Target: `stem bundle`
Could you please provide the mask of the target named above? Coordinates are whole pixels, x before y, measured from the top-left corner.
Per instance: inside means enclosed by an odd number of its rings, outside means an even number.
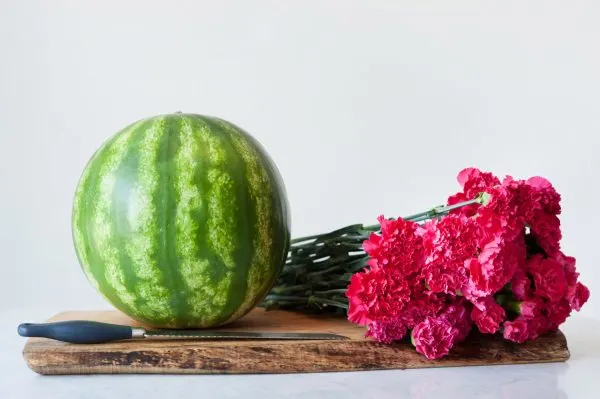
[[[285,265],[276,283],[261,305],[268,310],[273,309],[288,309],[292,310],[345,313],[348,307],[348,301],[345,295],[351,276],[365,267],[368,256],[361,247],[370,234],[380,232],[380,224],[365,226],[361,224],[354,224],[327,233],[293,239]],[[440,205],[429,210],[403,218],[415,222],[422,222],[443,216],[456,209],[485,201],[484,194],[471,200],[448,206]]]

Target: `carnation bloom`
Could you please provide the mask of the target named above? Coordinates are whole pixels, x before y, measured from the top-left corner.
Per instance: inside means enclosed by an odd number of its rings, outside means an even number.
[[[491,188],[500,184],[500,180],[492,174],[487,172],[483,172],[475,168],[466,168],[459,172],[457,179],[463,191],[449,197],[447,201],[448,205],[451,205],[476,198],[480,193],[489,191]],[[480,206],[479,204],[473,204],[455,210],[451,213],[466,215],[465,216],[470,217],[476,214],[477,210]]]
[[[518,269],[513,276],[511,282],[511,290],[514,297],[518,300],[524,300],[527,298],[531,297],[533,291],[532,284],[530,279],[522,269]]]
[[[457,179],[459,183],[463,188],[464,194],[469,198],[475,198],[479,193],[484,192],[491,188],[500,184],[500,180],[490,172],[483,172],[476,168],[465,168],[458,174]]]
[[[478,243],[479,247],[483,247],[488,243],[501,237],[504,240],[511,241],[517,238],[522,231],[523,226],[516,223],[516,219],[496,213],[493,209],[486,207],[481,207],[474,219],[479,228],[478,235]]]
[[[502,215],[511,215],[519,220],[519,224],[526,223],[530,226],[532,235],[539,246],[548,256],[552,256],[558,252],[560,248],[559,242],[561,238],[560,222],[556,215],[560,214],[560,196],[548,181],[541,177],[533,177],[527,180],[515,180],[511,177],[507,176],[500,187],[495,187],[496,192],[506,190],[498,197],[502,198],[501,205],[495,210]]]
[[[533,276],[535,287],[535,294],[555,302],[561,300],[565,295],[568,287],[564,269],[558,262],[550,258],[544,258],[542,255],[538,254],[533,256],[528,260],[527,265],[528,272]]]
[[[510,176],[506,176],[502,182],[502,187],[506,189],[512,200],[512,204],[514,208],[513,212],[516,216],[525,220],[529,220],[530,216],[539,208],[539,204],[532,200],[532,187],[523,180],[515,180]]]
[[[576,259],[570,256],[566,256],[565,254],[559,251],[552,257],[563,267],[565,274],[566,279],[569,286],[575,285],[580,274],[576,271]]]
[[[561,196],[547,179],[537,176],[527,179],[527,185],[532,188],[531,203],[539,205],[543,212],[557,215],[561,213],[561,208],[560,204]]]
[[[579,311],[584,304],[588,301],[590,294],[589,289],[584,285],[580,282],[578,282],[574,285],[570,286],[567,292],[567,299],[572,309]]]
[[[526,318],[522,317],[516,319],[512,321],[507,321],[504,325],[503,335],[505,339],[509,340],[514,342],[521,343],[525,342],[529,337],[529,328],[528,323]]]
[[[476,302],[471,313],[471,317],[477,326],[480,332],[490,334],[496,333],[499,329],[501,324],[506,318],[506,314],[504,308],[497,303],[491,295]]]
[[[501,185],[507,188],[515,198],[518,209],[518,215],[524,219],[529,224],[536,214],[541,213],[546,213],[554,215],[558,215],[561,211],[560,204],[560,196],[552,186],[549,181],[541,177],[532,177],[527,180],[515,180],[510,176],[506,176]]]
[[[411,339],[417,351],[422,354],[427,358],[432,360],[440,358],[448,354],[450,350],[455,343],[459,332],[456,328],[452,326],[450,322],[444,318],[427,317],[425,320],[416,325],[412,331]]]
[[[518,304],[518,309],[519,314],[528,317],[537,317],[541,315],[544,309],[545,303],[540,297],[534,297],[523,301]]]
[[[445,295],[426,290],[421,283],[412,286],[412,292],[411,299],[403,309],[399,316],[403,324],[404,324],[410,329],[414,328],[414,326],[423,321],[427,317],[436,315],[446,306],[445,301]]]
[[[457,178],[463,190],[448,199],[448,204],[471,200],[483,193],[485,201],[456,209],[421,226],[411,220],[378,218],[382,233],[371,234],[362,247],[368,255],[368,268],[352,276],[346,294],[349,300],[348,318],[355,323],[368,326],[366,336],[384,344],[403,339],[411,329],[410,337],[417,351],[429,359],[437,359],[448,354],[453,345],[466,338],[475,324],[482,333],[492,334],[501,331],[505,339],[521,343],[558,328],[569,316],[572,310],[579,310],[589,299],[589,289],[579,281],[574,258],[561,253],[560,196],[546,179],[537,176],[526,180],[516,180],[508,176],[501,182],[495,175],[472,168],[465,168]]]
[[[543,250],[547,256],[554,257],[560,252],[560,242],[562,235],[560,228],[560,221],[556,215],[542,212],[538,212],[533,218],[530,223],[531,233],[537,243]]]
[[[489,296],[498,291],[510,281],[518,268],[520,263],[525,259],[525,246],[517,242],[507,242],[501,237],[497,237],[495,240],[490,242],[483,247],[477,259],[468,260],[467,265],[469,269],[470,277],[469,284],[464,288],[464,292],[468,299],[475,299],[479,297]]]
[[[463,289],[464,294],[471,300],[491,295],[499,290],[513,279],[514,275],[522,268],[526,257],[526,250],[524,238],[524,221],[518,214],[518,208],[515,202],[516,196],[504,187],[494,187],[489,190],[492,194],[489,203],[479,209],[475,221],[479,227],[478,241],[479,253],[477,257],[466,261],[470,279]]]
[[[504,328],[503,335],[505,339],[518,343],[522,343],[528,340],[536,339],[540,335],[548,330],[548,321],[544,316],[534,317],[519,316],[514,320],[505,322],[503,326]]]
[[[463,297],[458,297],[440,313],[439,317],[446,319],[449,323],[457,329],[456,343],[465,339],[471,330],[472,326],[470,315],[472,304]]]
[[[487,235],[481,235],[485,242],[489,240],[491,235],[501,235],[507,240],[511,241],[515,239],[523,233],[525,225],[525,218],[521,215],[522,211],[520,199],[518,193],[519,189],[503,186],[496,186],[488,190],[488,194],[490,195],[488,203],[481,207],[479,210],[477,218],[481,223],[491,226],[490,219],[496,224]]]
[[[383,267],[393,267],[402,271],[406,276],[420,271],[424,261],[424,253],[421,234],[418,234],[421,227],[416,223],[399,218],[395,220],[388,220],[381,216],[378,219],[381,229],[381,234],[371,234],[368,240],[364,241],[363,248],[370,257],[377,260],[377,264]]]
[[[422,275],[430,289],[435,292],[442,292],[455,295],[467,282],[467,271],[465,267],[465,261],[477,254],[477,226],[473,220],[462,215],[449,215],[439,220],[433,220],[424,226],[423,242],[426,252],[425,266],[422,271]]]
[[[550,329],[555,330],[563,323],[564,323],[569,316],[571,312],[571,307],[568,300],[565,298],[560,299],[562,300],[552,303],[548,303],[546,310],[547,315],[547,319],[550,323]]]
[[[391,268],[378,268],[357,273],[352,276],[346,294],[349,300],[348,319],[351,321],[360,325],[366,325],[373,322],[387,322],[396,318],[405,305],[410,300],[411,290],[401,271]]]
[[[407,328],[398,318],[389,322],[374,322],[369,324],[368,329],[366,336],[370,337],[376,340],[376,341],[388,344],[402,339],[407,333]]]

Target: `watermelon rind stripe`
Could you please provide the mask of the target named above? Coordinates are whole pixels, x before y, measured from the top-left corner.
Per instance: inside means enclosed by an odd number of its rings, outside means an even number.
[[[289,212],[284,188],[277,170],[260,144],[239,127],[221,119],[204,115],[175,113],[144,119],[129,125],[100,147],[89,162],[80,178],[74,199],[73,220],[73,237],[77,256],[88,280],[113,306],[145,324],[169,328],[207,327],[225,324],[246,314],[267,294],[284,262],[289,239]]]
[[[125,311],[129,309],[119,298],[114,290],[107,280],[103,268],[92,268],[91,265],[103,264],[99,254],[95,234],[94,224],[85,222],[92,220],[97,205],[99,184],[104,157],[110,153],[109,149],[119,136],[127,134],[133,137],[151,123],[146,120],[139,120],[127,126],[108,140],[96,151],[86,167],[78,185],[74,200],[72,226],[74,242],[79,262],[87,279],[105,299],[119,309]]]
[[[220,194],[216,191],[209,191],[210,202],[223,204],[227,202],[222,196],[227,195],[236,201],[224,207],[238,216],[231,224],[221,224],[228,226],[227,231],[220,232],[223,237],[235,237],[235,246],[231,246],[230,261],[234,271],[232,275],[229,290],[226,294],[227,301],[223,307],[220,317],[213,322],[218,325],[228,322],[233,315],[238,311],[244,300],[248,287],[248,273],[254,250],[253,243],[254,227],[256,220],[256,208],[246,181],[246,166],[244,162],[239,156],[229,135],[222,127],[210,118],[198,117],[212,132],[219,132],[218,136],[226,154],[231,154],[222,166],[223,175],[227,175],[232,185],[227,192]],[[214,243],[218,236],[214,234],[208,241]],[[209,218],[209,228],[212,233],[217,226],[211,226]],[[220,248],[213,246],[213,250],[218,252]],[[209,208],[209,215],[213,214]]]
[[[163,270],[157,262],[157,255],[161,255],[159,238],[157,234],[162,226],[157,221],[160,216],[156,201],[160,188],[159,167],[157,167],[157,160],[161,150],[161,144],[164,139],[166,119],[162,117],[154,119],[152,124],[145,133],[138,147],[139,154],[137,175],[134,179],[135,183],[129,200],[132,205],[129,217],[131,233],[130,240],[125,244],[125,249],[132,261],[133,268],[136,278],[136,284],[129,287],[138,299],[134,305],[143,320],[159,320],[163,323],[169,324],[173,318],[172,308],[170,304],[170,291],[164,284]]]
[[[178,231],[188,235],[193,233],[195,237],[194,243],[187,248],[187,255],[182,260],[182,264],[180,269],[183,286],[187,287],[189,293],[188,306],[188,313],[196,325],[203,326],[214,325],[220,316],[227,301],[227,297],[233,276],[233,271],[224,264],[225,255],[215,251],[209,241],[211,220],[215,217],[214,210],[210,208],[211,193],[214,189],[209,179],[210,172],[221,169],[227,160],[224,150],[217,139],[202,120],[186,117],[192,138],[191,142],[194,147],[193,152],[199,154],[198,159],[201,164],[197,169],[195,174],[186,175],[186,181],[179,183],[198,188],[201,198],[198,204],[199,209],[187,211],[196,212],[193,218],[183,219],[182,211],[178,211],[180,222]],[[184,160],[185,153],[175,157],[180,161],[178,168],[189,168],[191,159]],[[182,169],[178,169],[177,176],[181,173]],[[182,235],[177,241],[184,240]],[[180,243],[179,253],[183,250]],[[187,132],[187,128],[182,131]]]
[[[133,178],[137,178],[140,153],[138,149],[141,142],[145,139],[146,130],[152,125],[153,121],[146,121],[133,130],[129,139],[126,152],[115,171],[116,183],[111,195],[111,220],[114,224],[112,228],[113,241],[118,252],[120,266],[123,272],[123,284],[127,287],[132,287],[136,284],[137,280],[136,272],[131,258],[126,250],[126,246],[130,239],[131,235],[131,220],[138,213],[137,205],[139,201],[134,195],[134,187],[128,182]],[[138,319],[142,317],[139,304],[141,298],[136,298],[136,306],[132,309]]]
[[[129,141],[136,129],[135,126],[119,134],[113,141],[109,142],[96,161],[99,165],[97,184],[94,188],[95,197],[87,198],[88,201],[93,201],[93,208],[91,212],[93,242],[96,247],[94,252],[98,254],[104,266],[104,278],[110,289],[111,294],[121,303],[128,308],[135,308],[136,296],[125,283],[124,271],[120,266],[118,249],[118,238],[111,217],[112,195],[116,182],[116,172],[127,151]]]
[[[190,122],[187,118],[182,118],[180,141],[187,145],[181,145],[174,158],[174,163],[177,173],[174,173],[174,190],[176,197],[175,230],[175,248],[180,267],[179,272],[179,281],[177,285],[189,292],[186,302],[179,304],[183,310],[180,316],[183,320],[198,320],[200,314],[194,308],[195,303],[204,303],[202,287],[207,281],[194,276],[205,276],[209,267],[208,260],[198,258],[198,248],[199,244],[197,236],[203,214],[202,210],[204,201],[202,197],[202,188],[196,175],[203,167],[203,161],[200,155],[200,145]],[[203,316],[200,323],[207,323]]]
[[[260,154],[248,145],[246,138],[239,129],[218,118],[217,123],[225,129],[229,134],[234,147],[243,160],[246,166],[246,179],[248,183],[252,200],[255,206],[256,220],[254,224],[253,245],[254,251],[248,271],[248,287],[243,301],[236,312],[230,316],[230,320],[234,320],[242,316],[250,310],[257,296],[261,294],[270,283],[269,272],[271,265],[271,250],[273,243],[272,232],[272,218],[273,206],[272,199],[269,194],[272,188],[271,183],[266,174]]]

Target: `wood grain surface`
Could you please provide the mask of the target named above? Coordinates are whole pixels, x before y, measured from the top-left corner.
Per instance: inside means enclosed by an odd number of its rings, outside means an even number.
[[[34,371],[41,374],[198,374],[299,373],[442,367],[559,362],[569,360],[569,354],[566,339],[560,331],[520,345],[506,341],[500,336],[485,335],[474,332],[448,356],[440,360],[431,361],[418,354],[408,341],[389,345],[380,344],[364,337],[364,329],[347,322],[344,318],[309,315],[291,312],[255,309],[245,317],[218,331],[307,332],[324,332],[344,335],[350,339],[341,341],[282,341],[250,340],[228,341],[160,340],[130,340],[101,344],[75,345],[43,338],[28,338],[22,353],[28,366]],[[140,326],[135,322],[117,311],[68,311],[56,315],[48,320],[92,320]]]

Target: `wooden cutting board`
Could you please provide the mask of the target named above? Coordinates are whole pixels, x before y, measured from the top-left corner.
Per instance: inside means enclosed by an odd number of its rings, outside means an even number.
[[[436,367],[562,362],[569,359],[569,351],[565,337],[561,332],[545,335],[534,341],[519,345],[506,341],[499,336],[484,335],[474,332],[448,356],[440,360],[432,361],[417,353],[408,340],[391,345],[380,344],[364,337],[364,329],[350,323],[342,317],[317,316],[285,311],[267,311],[256,309],[242,319],[220,330],[291,332],[324,332],[344,335],[351,339],[340,341],[267,341],[245,340],[241,341],[143,340],[132,340],[101,344],[78,345],[65,343],[43,338],[29,338],[26,342],[23,353],[27,365],[36,372],[42,374],[148,374],[289,373],[348,371]],[[49,321],[84,319],[139,326],[140,324],[115,311],[68,311],[53,316]]]

